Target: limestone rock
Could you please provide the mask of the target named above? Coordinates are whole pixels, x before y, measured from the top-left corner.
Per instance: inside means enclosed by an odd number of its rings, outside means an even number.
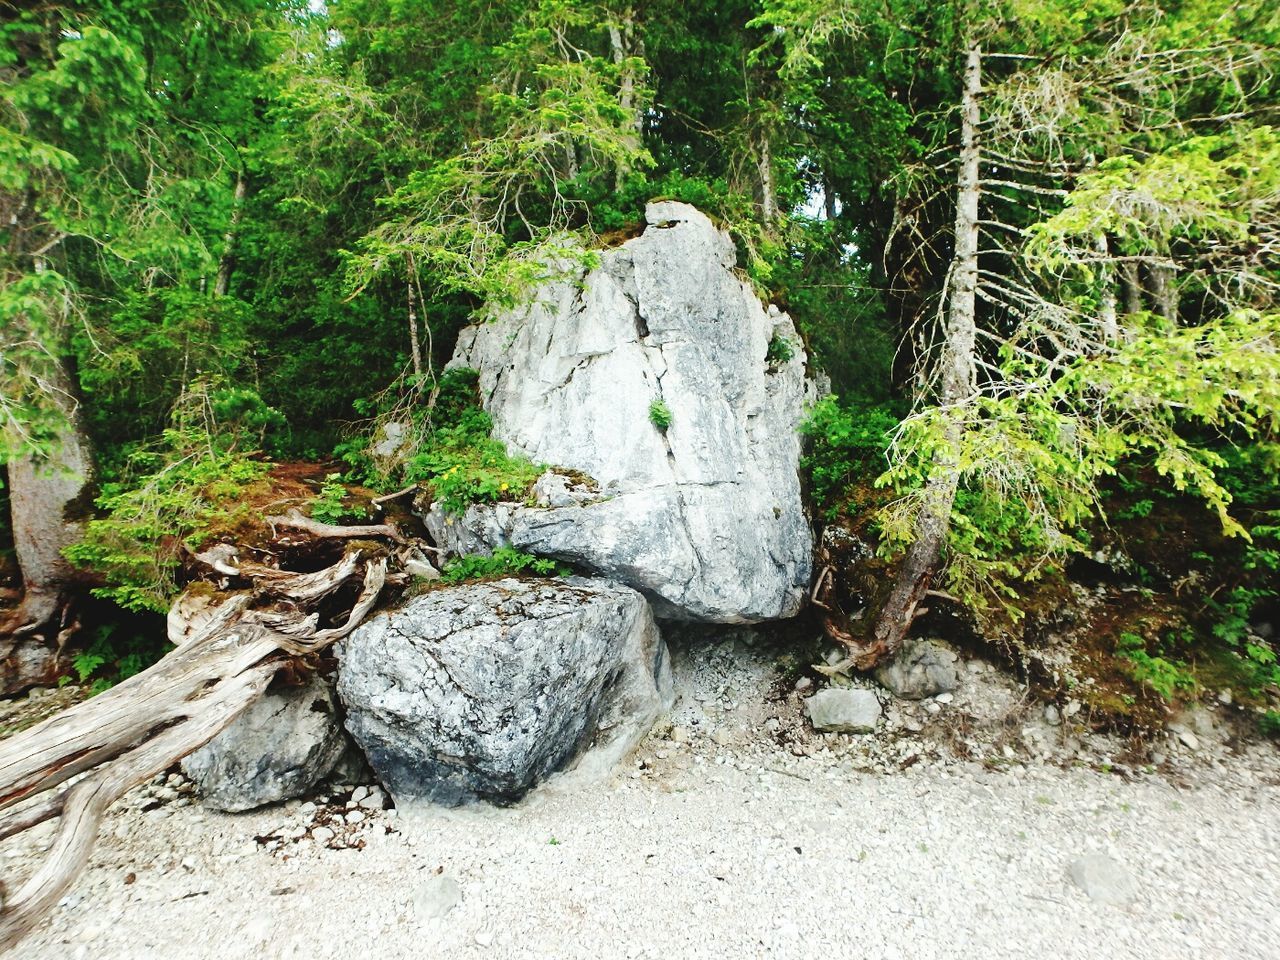
[[[182,771],[195,782],[206,806],[234,813],[305,794],[330,772],[348,745],[338,714],[338,707],[332,686],[320,677],[312,677],[306,685],[269,691],[212,740],[182,761]]]
[[[844,689],[828,688],[819,692],[805,701],[806,710],[815,729],[821,731],[849,733],[868,733],[874,731],[881,716],[882,710],[880,703],[874,692],[864,689]]]
[[[875,679],[901,699],[917,700],[950,693],[957,688],[956,654],[937,644],[926,640],[908,640],[894,658],[878,667],[875,672]]]
[[[1100,903],[1123,904],[1135,899],[1137,893],[1136,883],[1126,869],[1106,854],[1090,853],[1074,861],[1068,869],[1073,882],[1083,890],[1090,899]]]
[[[583,472],[601,484],[592,498],[549,481],[538,491],[538,505],[478,505],[450,524],[437,512],[427,523],[443,545],[458,552],[483,552],[504,545],[559,559],[644,591],[661,617],[719,622],[752,622],[788,617],[799,611],[809,581],[812,546],[799,487],[800,425],[806,400],[805,351],[788,315],[762,305],[748,284],[736,277],[734,243],[704,215],[686,204],[659,201],[647,207],[648,227],[641,236],[602,253],[598,269],[545,283],[529,305],[463,331],[450,366],[477,368],[482,402],[494,421],[494,436],[534,460]],[[650,422],[650,405],[661,399],[673,416],[666,430]],[[768,361],[769,345],[775,338],[791,344],[790,360]]]
[[[462,890],[458,881],[448,874],[438,874],[430,877],[415,893],[412,900],[416,914],[419,919],[439,919],[449,913],[462,899]]]
[[[578,761],[579,769],[606,771],[640,739],[670,704],[671,680],[666,648],[642,595],[614,583],[572,577],[561,579],[510,579],[438,589],[370,619],[339,647],[339,692],[347,710],[347,726],[397,803],[422,799],[451,805],[478,799],[513,803],[539,780]]]

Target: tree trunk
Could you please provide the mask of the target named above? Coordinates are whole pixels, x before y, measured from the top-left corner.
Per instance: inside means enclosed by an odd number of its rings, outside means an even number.
[[[227,231],[224,236],[224,246],[215,283],[214,292],[216,296],[226,296],[229,288],[229,283],[234,263],[234,252],[238,234],[239,225],[243,215],[245,197],[247,190],[247,183],[243,170],[238,174],[233,197],[233,206]]]
[[[422,355],[419,336],[419,331],[415,293],[416,270],[412,254],[406,254],[406,264],[408,269],[407,290],[407,300],[408,328],[412,359],[415,376],[420,384],[423,372]]]
[[[1146,273],[1146,284],[1155,312],[1170,320],[1176,320],[1178,313],[1178,292],[1173,267],[1160,264],[1148,266]]]
[[[80,577],[61,551],[80,540],[94,477],[92,451],[83,429],[71,377],[63,362],[54,363],[49,390],[64,415],[63,427],[47,457],[40,459],[30,456],[13,459],[7,466],[14,547],[23,580],[23,599],[17,610],[0,627],[0,691],[10,692],[35,684],[54,682],[61,669],[60,656],[65,642],[78,625],[74,616],[74,590]]]
[[[761,217],[765,227],[771,229],[778,219],[778,210],[776,184],[773,169],[773,161],[770,139],[766,130],[758,130],[755,136],[756,144],[756,160]]]
[[[1123,296],[1124,310],[1125,316],[1134,316],[1142,310],[1142,291],[1139,279],[1138,264],[1130,259],[1119,263],[1118,273]]]
[[[1110,261],[1109,243],[1106,235],[1099,235],[1095,241],[1095,247],[1101,258],[1099,263],[1097,281],[1099,285],[1099,323],[1101,336],[1106,344],[1115,344],[1119,338],[1119,331],[1117,313],[1117,298],[1114,268]]]
[[[638,145],[642,134],[643,121],[636,100],[636,88],[637,78],[634,70],[628,63],[629,58],[640,55],[635,37],[634,11],[629,6],[623,13],[619,23],[609,25],[610,44],[612,59],[619,69],[619,105],[626,112],[634,115],[635,138],[632,145]],[[614,186],[616,191],[621,190],[626,176],[631,171],[621,162],[615,170]]]
[[[976,44],[967,53],[961,112],[961,139],[955,220],[955,242],[937,401],[946,419],[945,436],[924,489],[914,529],[914,537],[866,644],[853,651],[853,661],[861,669],[868,669],[897,651],[907,634],[945,546],[951,512],[959,484],[957,449],[962,436],[965,409],[975,390],[976,296],[978,279],[980,146],[978,140],[982,56]]]

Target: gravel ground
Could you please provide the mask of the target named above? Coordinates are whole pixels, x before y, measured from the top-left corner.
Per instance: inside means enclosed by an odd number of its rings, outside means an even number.
[[[580,957],[1081,958],[1280,958],[1280,762],[1270,746],[1218,745],[1203,722],[1194,754],[1172,741],[1160,770],[1125,769],[1113,744],[1035,722],[1009,682],[972,670],[955,697],[941,704],[893,705],[882,733],[863,737],[813,736],[799,719],[801,692],[780,692],[770,657],[732,639],[676,659],[679,702],[671,718],[640,750],[634,766],[605,783],[552,782],[515,809],[384,811],[378,794],[339,786],[310,800],[234,816],[203,811],[177,776],[137,790],[111,814],[90,868],[51,917],[15,953],[25,958],[219,958]],[[1122,905],[1094,901],[1070,878],[1071,863],[1096,850],[1123,868],[1136,890]],[[41,837],[0,847],[4,875],[26,873]],[[976,707],[998,700],[1015,720],[996,723]]]

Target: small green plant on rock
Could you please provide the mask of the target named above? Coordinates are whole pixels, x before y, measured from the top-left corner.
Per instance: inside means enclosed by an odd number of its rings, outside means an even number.
[[[794,346],[790,340],[780,335],[775,334],[769,342],[765,357],[767,365],[774,366],[789,362],[795,355]]]
[[[673,414],[665,401],[659,398],[652,401],[649,407],[649,418],[651,423],[662,432],[666,432],[673,422]]]
[[[471,555],[459,557],[449,562],[443,571],[442,580],[447,583],[455,584],[467,581],[516,574],[534,574],[540,576],[564,576],[570,573],[569,568],[555,560],[537,557],[508,547],[497,548],[491,555]]]

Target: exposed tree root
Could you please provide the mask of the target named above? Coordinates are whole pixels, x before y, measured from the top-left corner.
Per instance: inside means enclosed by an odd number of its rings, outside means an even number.
[[[56,818],[57,826],[43,863],[18,889],[11,887],[0,908],[0,952],[14,946],[58,900],[88,862],[104,812],[121,796],[209,741],[259,697],[289,657],[316,653],[355,629],[375,606],[386,584],[401,579],[387,573],[387,560],[352,542],[334,564],[316,572],[293,572],[253,563],[238,563],[235,549],[223,549],[200,559],[228,590],[216,590],[206,583],[194,584],[172,605],[167,628],[175,649],[154,666],[107,691],[0,743],[0,810],[15,809],[0,817],[0,841]],[[318,539],[384,538],[407,544],[406,538],[393,526],[333,527],[292,514],[272,521]],[[353,580],[361,585],[353,601],[343,588]]]

